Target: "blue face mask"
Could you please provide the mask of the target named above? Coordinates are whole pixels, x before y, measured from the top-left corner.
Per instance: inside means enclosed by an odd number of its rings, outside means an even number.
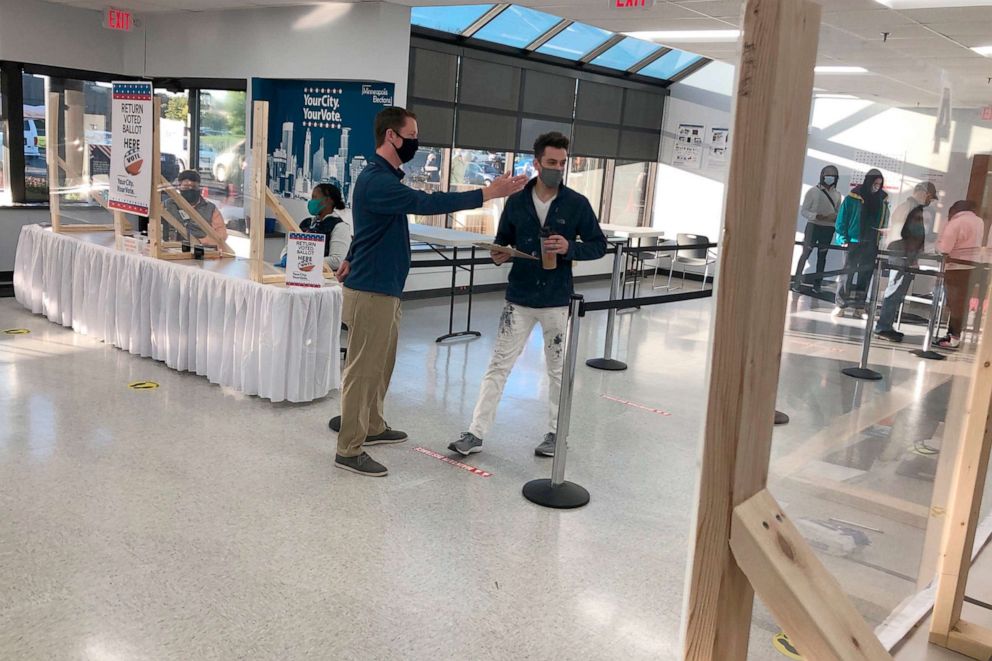
[[[308,212],[311,216],[318,217],[322,210],[324,203],[324,199],[309,199],[307,206]]]

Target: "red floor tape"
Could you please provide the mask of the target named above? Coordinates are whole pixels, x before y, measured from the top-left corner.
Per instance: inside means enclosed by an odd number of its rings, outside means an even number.
[[[421,447],[415,447],[414,450],[421,453],[439,460],[450,465],[457,467],[482,477],[491,477],[493,474],[482,469],[468,465],[431,450]]]
[[[603,394],[601,397],[605,399],[619,403],[656,414],[668,417],[672,415],[671,413],[658,409],[646,406],[629,401]]]

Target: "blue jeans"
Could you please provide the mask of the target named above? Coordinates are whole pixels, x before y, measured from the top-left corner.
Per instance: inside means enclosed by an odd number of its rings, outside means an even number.
[[[902,271],[890,270],[888,283],[875,329],[876,333],[894,330],[893,326],[900,308],[908,292],[913,281],[913,275]]]

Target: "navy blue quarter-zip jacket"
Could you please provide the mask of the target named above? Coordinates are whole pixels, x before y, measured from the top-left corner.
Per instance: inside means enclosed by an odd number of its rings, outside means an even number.
[[[350,289],[400,297],[410,268],[411,256],[408,220],[406,214],[434,215],[481,207],[483,203],[482,189],[459,193],[427,193],[410,188],[402,183],[403,173],[379,155],[373,155],[355,183],[353,201],[353,224],[354,236],[347,259],[351,268],[343,284]]]
[[[573,290],[572,262],[598,259],[604,256],[608,243],[599,226],[599,222],[586,197],[563,185],[549,208],[546,224],[551,233],[561,235],[569,241],[569,252],[565,255],[558,255],[557,269],[545,271],[540,260],[514,259],[508,279],[506,301],[526,307],[539,308],[567,306]],[[501,216],[495,244],[513,246],[518,250],[540,257],[542,241],[541,234],[542,226],[533,202],[534,179],[520,192],[509,197]]]

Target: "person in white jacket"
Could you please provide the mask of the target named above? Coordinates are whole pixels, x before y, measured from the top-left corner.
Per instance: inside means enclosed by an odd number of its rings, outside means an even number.
[[[840,172],[834,165],[827,165],[821,171],[818,185],[808,190],[804,198],[801,214],[808,222],[805,228],[803,250],[795,271],[792,287],[793,291],[800,292],[802,273],[815,247],[818,253],[813,285],[814,294],[821,291],[822,279],[829,247],[834,236],[834,226],[841,200],[841,194],[836,190]]]

